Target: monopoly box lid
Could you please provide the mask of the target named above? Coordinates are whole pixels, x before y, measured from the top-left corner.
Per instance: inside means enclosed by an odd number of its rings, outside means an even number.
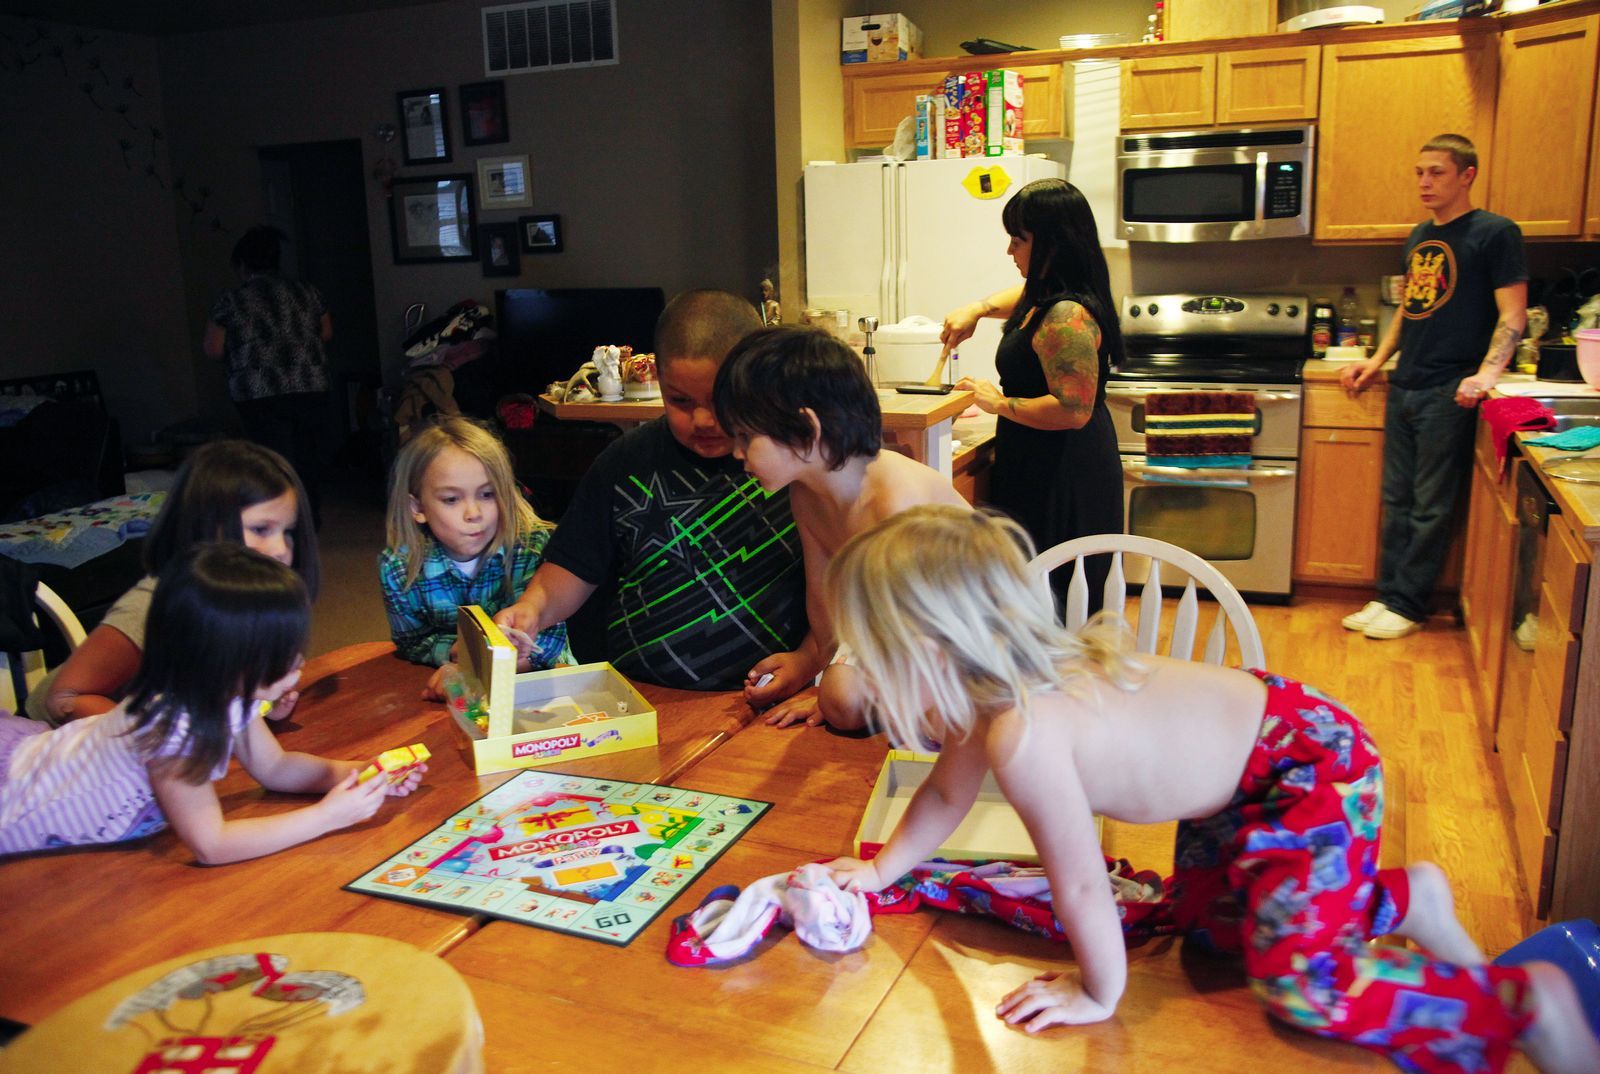
[[[451,713],[472,744],[478,774],[548,765],[657,744],[656,711],[634,686],[609,663],[601,662],[516,674],[516,648],[479,606],[462,606],[458,611],[459,658],[466,696],[450,700]]]
[[[987,773],[976,801],[964,820],[932,856],[949,860],[1000,860],[1036,862],[1040,860],[1020,817],[1005,799],[992,773]],[[905,812],[914,793],[931,772],[938,755],[899,750],[888,751],[855,839],[855,855],[870,859],[883,846]]]

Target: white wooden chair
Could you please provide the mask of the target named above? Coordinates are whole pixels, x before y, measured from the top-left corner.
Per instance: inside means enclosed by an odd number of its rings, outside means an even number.
[[[0,651],[0,707],[18,713],[27,695],[49,671],[42,650]],[[86,634],[78,618],[65,601],[41,581],[35,588],[35,604],[53,623],[71,651],[84,641]]]
[[[1200,620],[1198,590],[1204,587],[1215,599],[1220,609],[1205,643],[1203,661],[1215,664],[1224,662],[1230,627],[1244,667],[1263,668],[1265,656],[1260,634],[1248,606],[1230,581],[1209,563],[1185,549],[1157,539],[1127,534],[1098,534],[1067,541],[1039,553],[1030,565],[1045,575],[1071,561],[1075,563],[1066,596],[1065,623],[1071,630],[1082,626],[1088,619],[1089,585],[1086,575],[1084,557],[1110,553],[1111,563],[1104,587],[1103,610],[1125,615],[1127,585],[1123,556],[1130,553],[1148,559],[1148,574],[1140,592],[1138,619],[1135,629],[1137,651],[1156,653],[1166,604],[1162,584],[1184,586],[1173,617],[1168,655],[1182,659],[1195,659],[1194,648]]]

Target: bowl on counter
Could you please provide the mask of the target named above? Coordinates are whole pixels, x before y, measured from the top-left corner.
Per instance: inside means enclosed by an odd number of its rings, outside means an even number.
[[[1577,363],[1583,380],[1592,387],[1600,388],[1600,329],[1580,329],[1573,334],[1576,341]]]

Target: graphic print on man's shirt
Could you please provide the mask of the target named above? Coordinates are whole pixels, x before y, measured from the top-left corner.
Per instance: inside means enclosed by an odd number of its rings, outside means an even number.
[[[1457,277],[1455,257],[1451,247],[1444,242],[1434,238],[1417,243],[1408,257],[1404,297],[1401,310],[1403,316],[1412,319],[1427,318],[1446,304],[1454,293]]]
[[[742,676],[740,651],[775,652],[791,648],[796,609],[788,598],[773,599],[801,569],[798,534],[787,510],[774,512],[766,506],[769,497],[753,478],[677,469],[630,476],[615,487],[615,533],[632,552],[622,558],[633,567],[619,579],[613,618],[608,624],[612,660],[623,668],[638,661],[654,666],[655,674],[695,682],[732,668]]]

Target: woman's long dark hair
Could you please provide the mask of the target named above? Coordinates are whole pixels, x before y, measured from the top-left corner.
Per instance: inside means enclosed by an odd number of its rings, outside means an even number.
[[[1061,179],[1040,179],[1023,186],[1004,206],[1001,220],[1009,236],[1021,238],[1025,233],[1033,238],[1023,297],[1003,329],[1010,332],[1022,324],[1028,313],[1064,296],[1082,305],[1094,319],[1102,336],[1100,352],[1114,365],[1123,355],[1118,312],[1110,291],[1109,272],[1090,205],[1076,186]],[[1029,337],[1037,330],[1040,318],[1035,316],[1029,327]]]
[[[197,543],[222,540],[244,543],[240,512],[293,491],[298,507],[298,521],[291,532],[294,566],[314,600],[319,588],[319,559],[314,526],[309,519],[309,499],[293,467],[280,454],[264,446],[240,439],[208,442],[193,451],[179,469],[175,482],[144,543],[143,556],[145,573],[159,576],[169,562]]]
[[[249,704],[256,690],[286,676],[303,651],[309,631],[310,602],[305,584],[293,570],[242,545],[218,541],[194,545],[176,557],[161,571],[147,620],[146,641],[140,666],[129,687],[128,710],[134,714],[133,734],[146,756],[157,755],[181,728],[184,737],[172,760],[177,778],[201,784],[230,750],[229,708],[237,697]]]

